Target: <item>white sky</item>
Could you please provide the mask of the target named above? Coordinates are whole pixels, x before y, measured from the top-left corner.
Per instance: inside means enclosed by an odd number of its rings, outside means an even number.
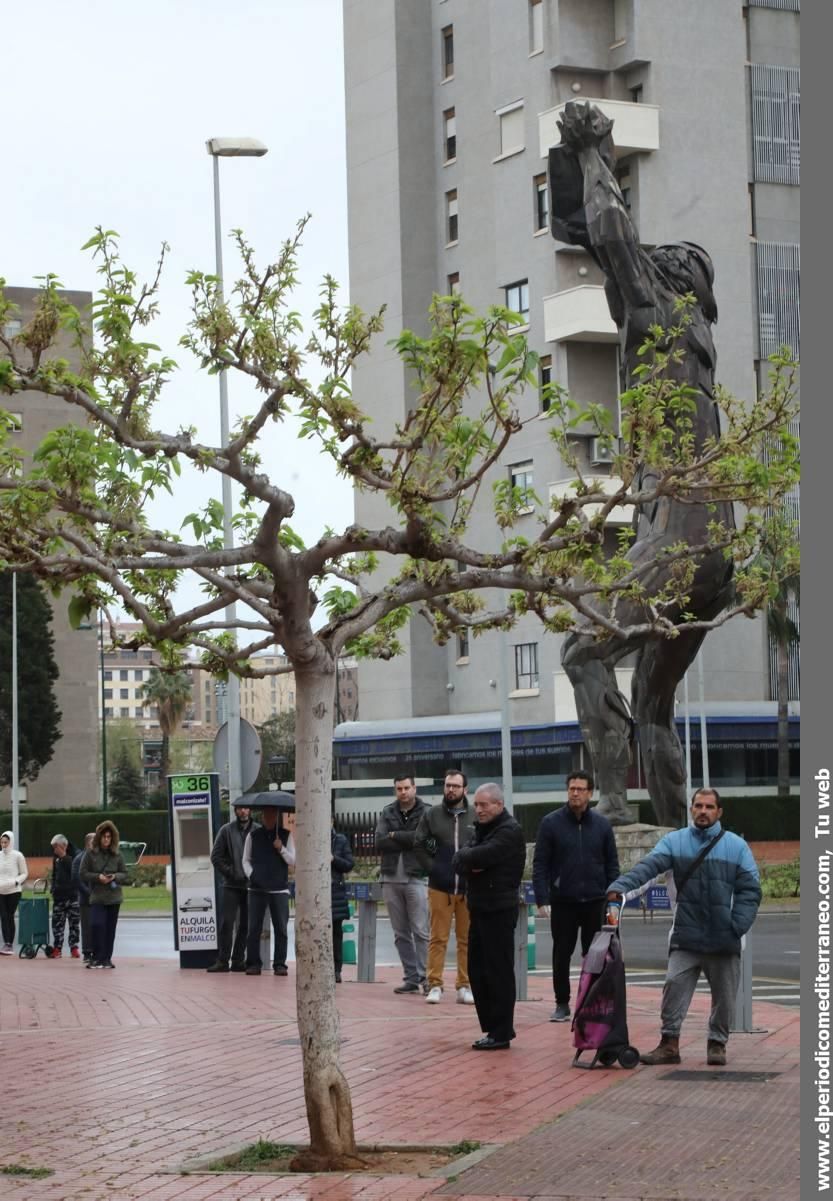
[[[203,144],[211,136],[252,136],[270,147],[262,159],[221,160],[222,230],[242,226],[262,263],[271,260],[302,214],[312,211],[300,264],[301,286],[294,305],[306,316],[316,304],[318,286],[325,271],[338,278],[347,301],[347,243],[341,0],[148,0],[129,6],[107,0],[42,0],[37,4],[9,6],[3,13],[3,186],[0,192],[0,273],[10,285],[31,286],[36,275],[54,271],[67,289],[95,290],[98,281],[89,254],[79,251],[98,223],[119,232],[124,260],[143,278],[153,271],[162,241],[171,245],[161,296],[162,314],[152,336],[181,366],[154,423],[165,430],[192,423],[207,442],[220,439],[217,378],[199,375],[177,342],[187,319],[189,294],[182,281],[190,267],[214,271],[212,161]],[[352,517],[352,493],[310,442],[300,443],[280,427],[273,427],[263,463],[275,482],[296,496],[296,514],[291,523],[306,540],[314,540],[327,523],[341,527]],[[208,482],[194,479],[183,502],[152,513],[153,522],[173,528],[208,495]],[[257,395],[230,373],[230,414],[253,412]],[[230,241],[223,248],[227,291],[238,267]]]

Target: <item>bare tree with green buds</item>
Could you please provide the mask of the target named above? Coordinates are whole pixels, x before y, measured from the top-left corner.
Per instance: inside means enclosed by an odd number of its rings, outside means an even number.
[[[181,343],[210,374],[226,369],[251,380],[256,403],[221,446],[202,442],[193,428],[164,432],[154,425],[154,406],[176,367],[145,333],[156,314],[159,276],[143,285],[121,261],[115,233],[100,229],[89,243],[103,280],[90,317],[69,305],[54,277],[44,279],[36,314],[16,335],[2,333],[14,311],[0,288],[0,390],[15,408],[23,392],[43,392],[64,401],[74,420],[46,435],[30,462],[14,446],[12,415],[0,413],[0,557],[68,594],[74,622],[101,606],[112,626],[120,610],[142,626],[131,643],[157,646],[163,670],[177,671],[189,646],[213,673],[256,677],[281,670],[258,667],[257,651],[281,647],[296,678],[296,905],[297,1007],[310,1135],[308,1166],[349,1166],[356,1152],[349,1087],[339,1065],[339,1024],[334,999],[330,915],[330,810],[335,664],[340,652],[388,659],[400,650],[398,633],[410,619],[429,619],[442,642],[456,632],[510,628],[519,616],[533,611],[553,634],[594,626],[600,638],[675,638],[687,621],[686,592],[700,555],[718,551],[736,564],[734,603],[711,622],[691,624],[708,629],[765,606],[782,563],[754,557],[760,538],[797,474],[790,363],[779,360],[770,391],[747,406],[723,396],[725,432],[696,452],[684,435],[669,445],[666,416],[686,422],[686,391],[665,376],[662,357],[673,353],[674,331],[655,330],[645,352],[646,373],[622,404],[631,435],[615,462],[615,491],[581,474],[570,441],[578,410],[556,387],[550,397],[551,436],[575,475],[574,487],[548,508],[524,489],[488,480],[522,426],[518,400],[534,382],[537,360],[516,328],[521,319],[501,307],[478,316],[458,297],[435,297],[425,336],[403,331],[394,344],[416,383],[413,402],[404,419],[372,424],[351,392],[351,370],[382,328],[382,316],[338,305],[336,283],[326,278],[308,337],[291,306],[302,221],[275,261],[261,269],[241,232],[235,234],[243,271],[224,303],[214,275],[191,272],[191,320]],[[349,522],[305,546],[291,525],[296,499],[264,467],[264,449],[287,437],[282,421],[290,413],[301,417],[303,437],[314,438],[341,474],[387,501],[388,523],[373,530]],[[615,507],[630,506],[635,514],[661,496],[741,502],[745,518],[734,529],[715,521],[706,544],[665,548],[661,589],[652,588],[652,562],[630,563],[626,531],[613,555],[605,547],[605,522]],[[182,463],[219,477],[230,477],[241,497],[233,522],[237,546],[224,548],[221,503],[183,514],[178,530],[155,529],[147,519],[148,501],[165,491],[176,496]],[[473,505],[493,505],[493,538],[478,547],[466,540]],[[81,363],[76,371],[54,349],[58,333],[73,335]],[[178,604],[177,588],[186,575],[200,582],[202,599],[189,607]],[[515,527],[531,504],[540,510],[536,535],[522,538]],[[616,613],[639,602],[641,620],[620,626]],[[650,488],[639,488],[637,466],[651,461]],[[601,437],[610,436],[600,411],[589,412]],[[239,617],[229,626],[224,611],[233,600]],[[269,461],[288,463],[287,446]],[[764,457],[764,441],[780,449]]]

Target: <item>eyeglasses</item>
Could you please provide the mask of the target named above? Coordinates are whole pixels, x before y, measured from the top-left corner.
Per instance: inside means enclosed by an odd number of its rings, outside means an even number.
[[[575,792],[577,793],[588,792],[590,791],[589,787],[570,786],[568,789],[568,792]]]

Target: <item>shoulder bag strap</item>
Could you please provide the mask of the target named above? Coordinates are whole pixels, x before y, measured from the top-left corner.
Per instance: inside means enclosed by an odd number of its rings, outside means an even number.
[[[682,878],[676,885],[677,899],[678,899],[689,880],[706,856],[708,856],[726,832],[724,828],[717,837],[707,843],[699,853]]]

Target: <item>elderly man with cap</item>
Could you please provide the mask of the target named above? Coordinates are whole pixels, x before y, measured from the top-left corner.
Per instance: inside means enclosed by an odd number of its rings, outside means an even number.
[[[261,825],[256,825],[246,838],[242,858],[243,870],[248,880],[249,902],[246,975],[260,975],[262,968],[260,948],[261,927],[268,906],[274,933],[273,973],[277,976],[287,976],[287,938],[290,898],[288,869],[295,864],[294,837],[280,819],[287,810],[294,807],[294,796],[280,791],[259,794],[256,807],[261,809]]]
[[[215,973],[229,972],[229,958],[232,972],[244,972],[248,926],[248,881],[243,868],[243,854],[246,838],[254,828],[249,805],[240,797],[234,806],[235,819],[220,827],[211,852],[211,863],[223,879],[222,908],[219,932],[217,961],[206,970]]]

